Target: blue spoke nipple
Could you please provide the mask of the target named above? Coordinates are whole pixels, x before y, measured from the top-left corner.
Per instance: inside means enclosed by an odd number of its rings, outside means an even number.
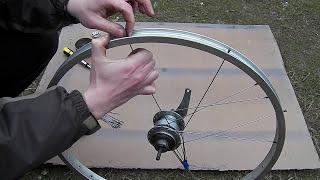
[[[189,170],[189,165],[187,160],[184,160],[182,163],[182,164],[185,169],[185,170]]]

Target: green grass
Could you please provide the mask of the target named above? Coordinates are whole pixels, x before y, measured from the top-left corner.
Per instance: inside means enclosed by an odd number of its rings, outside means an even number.
[[[319,154],[320,138],[320,63],[320,0],[293,0],[287,1],[271,0],[184,0],[161,0],[153,2],[157,16],[153,18],[148,18],[138,15],[137,21],[179,22],[190,23],[239,24],[266,24],[270,26],[278,44],[283,58],[286,69],[297,96],[313,140]],[[96,169],[95,171],[109,179],[186,179],[186,174],[178,170],[127,170],[105,169]],[[64,167],[43,166],[29,173],[22,179],[79,179],[79,177]],[[305,179],[320,179],[320,170],[294,170],[290,171],[273,171],[264,178],[269,179],[284,179],[288,180]],[[238,179],[245,172],[233,171],[224,172],[210,171],[200,171],[194,173],[204,179]]]

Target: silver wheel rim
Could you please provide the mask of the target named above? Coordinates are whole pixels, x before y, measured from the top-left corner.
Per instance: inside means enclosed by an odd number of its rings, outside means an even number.
[[[276,118],[276,127],[275,136],[271,147],[268,153],[260,164],[242,179],[259,179],[269,172],[280,156],[284,144],[285,136],[285,123],[283,111],[277,95],[271,83],[263,72],[258,67],[242,54],[234,49],[216,40],[199,34],[183,31],[170,29],[156,28],[147,28],[135,30],[131,37],[120,38],[111,40],[107,47],[108,49],[119,46],[138,43],[164,43],[185,46],[201,50],[219,57],[238,67],[238,68],[242,70],[254,80],[255,80],[269,98],[275,112]],[[90,57],[91,53],[91,42],[78,50],[63,63],[57,71],[48,86],[48,88],[58,84],[62,77],[75,65],[84,59]],[[78,173],[83,177],[94,180],[98,180],[104,179],[83,165],[70,151],[67,150],[59,155],[59,156],[67,166]]]

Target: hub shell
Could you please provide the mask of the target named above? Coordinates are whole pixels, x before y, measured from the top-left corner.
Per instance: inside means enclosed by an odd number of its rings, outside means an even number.
[[[149,142],[153,145],[156,150],[159,151],[159,150],[163,153],[168,151],[172,151],[178,148],[181,144],[181,138],[179,132],[183,131],[185,126],[183,118],[177,113],[173,111],[161,111],[157,113],[156,113],[153,119],[154,127],[148,131],[148,138]]]

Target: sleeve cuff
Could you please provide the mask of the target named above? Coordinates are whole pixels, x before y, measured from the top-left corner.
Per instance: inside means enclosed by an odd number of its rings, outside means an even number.
[[[65,21],[67,24],[74,24],[79,23],[79,20],[76,18],[70,15],[68,11],[67,12],[67,7],[69,0],[63,0],[63,9],[64,13]]]
[[[79,20],[72,16],[71,16],[67,10],[67,5],[69,1],[70,0],[51,0],[57,12],[58,16],[59,16],[61,21],[63,21],[63,25],[66,26],[70,24],[74,24],[79,23]]]
[[[87,105],[84,100],[82,95],[79,91],[75,90],[71,92],[69,96],[76,110],[78,115],[78,119],[83,122],[82,123],[84,128],[82,129],[84,130],[86,135],[88,135],[92,134],[101,128],[100,124],[98,122],[92,115],[87,106]]]

